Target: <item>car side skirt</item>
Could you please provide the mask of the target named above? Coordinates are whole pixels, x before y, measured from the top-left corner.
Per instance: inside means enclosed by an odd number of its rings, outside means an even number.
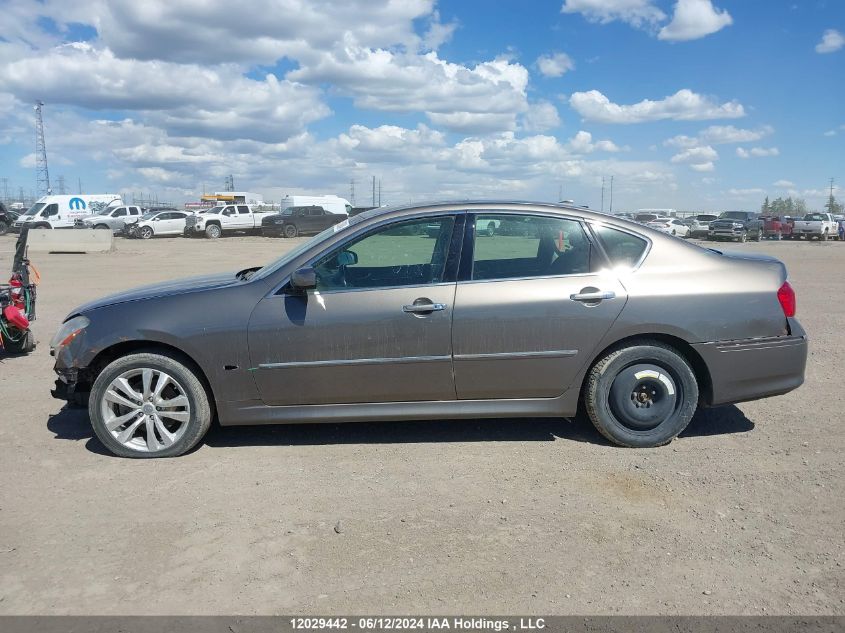
[[[573,388],[554,398],[497,399],[408,402],[290,406],[269,406],[257,401],[217,402],[218,420],[222,426],[308,423],[327,423],[406,420],[486,418],[554,417],[573,417],[577,409],[579,389]]]

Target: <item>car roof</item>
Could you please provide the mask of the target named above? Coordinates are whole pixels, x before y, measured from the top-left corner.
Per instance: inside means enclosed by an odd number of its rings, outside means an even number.
[[[354,217],[365,219],[406,211],[438,213],[447,210],[525,210],[529,207],[550,211],[557,211],[567,214],[575,213],[589,219],[594,219],[598,221],[611,220],[629,223],[625,218],[576,205],[550,202],[501,199],[457,199],[416,203],[378,207],[361,213]]]

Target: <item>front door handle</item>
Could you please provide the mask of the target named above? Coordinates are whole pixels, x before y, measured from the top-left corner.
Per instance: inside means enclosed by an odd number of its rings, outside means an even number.
[[[430,302],[420,303],[414,302],[416,303],[405,305],[402,308],[403,312],[414,314],[424,314],[436,311],[442,311],[446,309],[446,304],[442,303],[434,303]]]
[[[582,292],[569,295],[571,300],[581,302],[596,302],[609,299],[612,299],[616,297],[615,292],[611,291],[596,291],[592,292]]]

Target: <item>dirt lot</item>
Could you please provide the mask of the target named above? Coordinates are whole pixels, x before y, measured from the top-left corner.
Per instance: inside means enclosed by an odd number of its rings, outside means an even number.
[[[66,410],[48,394],[53,378],[47,343],[63,317],[76,304],[132,285],[267,262],[294,242],[238,236],[219,240],[117,241],[117,252],[98,255],[40,255],[35,262],[43,275],[35,329],[41,347],[30,357],[0,359],[0,614],[201,614],[345,613],[823,614],[845,614],[845,468],[845,395],[841,377],[845,359],[845,243],[769,243],[732,246],[775,254],[786,262],[798,293],[799,317],[813,340],[806,385],[792,395],[699,413],[683,436],[664,449],[634,450],[610,447],[585,423],[551,420],[451,421],[258,428],[213,429],[200,449],[175,460],[132,461],[109,456],[92,436],[85,411]],[[9,271],[14,237],[0,237],[0,271]]]

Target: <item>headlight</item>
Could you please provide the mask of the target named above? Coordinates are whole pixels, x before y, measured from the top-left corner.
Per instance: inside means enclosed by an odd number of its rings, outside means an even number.
[[[282,217],[278,218],[274,218],[272,221],[272,223],[277,224],[283,224],[284,222],[284,218],[280,218]]]
[[[733,225],[736,228],[743,228],[744,225],[740,222],[734,222]]]
[[[90,324],[90,320],[84,316],[77,316],[64,323],[55,334],[50,343],[50,348],[54,350],[66,346]]]

